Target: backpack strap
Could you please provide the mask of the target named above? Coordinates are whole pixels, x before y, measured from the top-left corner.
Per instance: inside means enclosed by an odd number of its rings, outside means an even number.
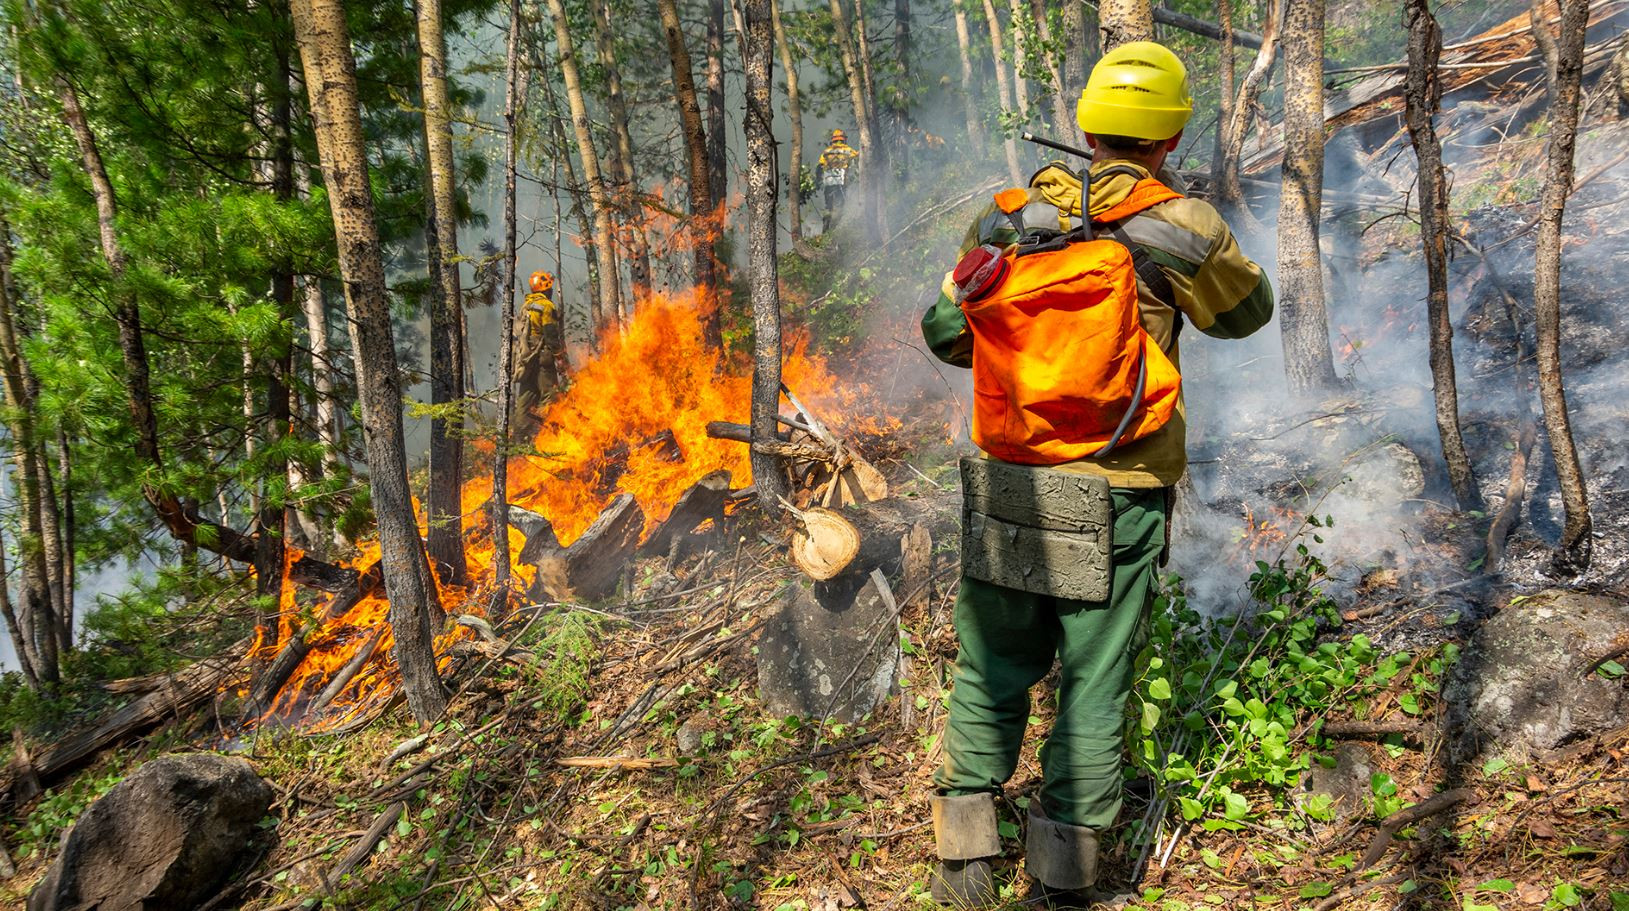
[[[1094,221],[1101,224],[1107,224],[1123,220],[1169,200],[1183,198],[1183,194],[1168,187],[1154,178],[1144,178],[1139,180],[1127,197],[1116,205],[1108,210],[1093,216]],[[1106,169],[1093,179],[1107,176],[1112,173],[1120,173],[1118,167]]]

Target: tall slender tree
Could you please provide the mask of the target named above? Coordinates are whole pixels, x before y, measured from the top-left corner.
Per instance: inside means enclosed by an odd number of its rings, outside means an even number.
[[[694,262],[694,280],[697,287],[708,294],[717,290],[717,271],[710,228],[714,212],[711,202],[706,133],[703,125],[691,60],[675,0],[657,0],[660,18],[668,46],[676,105],[679,111],[687,162],[690,211],[689,230]],[[708,341],[717,347],[722,344],[719,315],[715,306],[706,323]]]
[[[1279,215],[1280,320],[1286,372],[1291,388],[1299,392],[1315,391],[1333,385],[1335,377],[1325,304],[1319,239],[1324,151],[1323,59],[1324,36],[1324,0],[1287,0],[1284,25],[1285,77],[1283,184]]]
[[[34,684],[54,685],[59,679],[59,643],[54,616],[57,602],[52,596],[51,573],[45,547],[46,534],[43,521],[43,492],[40,477],[44,451],[37,426],[35,399],[30,380],[30,368],[22,353],[14,285],[10,280],[11,264],[10,230],[4,219],[0,219],[0,370],[5,396],[5,419],[14,466],[13,478],[18,518],[17,550],[21,565],[20,599],[14,612],[7,589],[8,623],[15,632],[19,657]]]
[[[708,156],[709,196],[712,209],[717,210],[727,194],[727,150],[724,66],[725,0],[707,0],[707,12],[705,24],[705,87],[707,102],[706,136]]]
[[[1022,186],[1023,176],[1019,161],[1016,142],[1004,122],[1014,109],[1013,85],[1005,61],[1005,51],[1001,24],[993,0],[981,0],[989,33],[1001,115],[1004,150],[1010,178],[1014,186]]]
[[[1539,387],[1545,426],[1565,508],[1565,521],[1554,563],[1562,570],[1578,572],[1588,567],[1592,556],[1592,527],[1587,488],[1572,432],[1561,362],[1561,315],[1560,308],[1561,234],[1566,201],[1573,187],[1584,50],[1590,3],[1586,0],[1559,0],[1561,15],[1558,36],[1553,36],[1555,68],[1549,82],[1553,88],[1549,115],[1550,135],[1539,214],[1539,229],[1536,242],[1534,292]],[[1548,34],[1548,24],[1535,20],[1535,30]]]
[[[594,315],[594,331],[596,335],[605,325],[614,321],[620,309],[619,298],[620,281],[616,257],[615,232],[611,200],[604,181],[598,154],[595,147],[574,44],[563,0],[548,0],[559,57],[558,64],[564,85],[582,170],[582,176],[593,210],[596,266],[599,276],[599,312]]]
[[[1063,3],[1061,15],[1063,62],[1062,77],[1063,89],[1070,114],[1066,126],[1059,125],[1061,135],[1079,147],[1085,148],[1084,136],[1073,116],[1073,100],[1084,87],[1087,76],[1086,55],[1087,28],[1084,3]]]
[[[794,244],[802,239],[801,180],[803,156],[803,129],[801,99],[796,65],[782,20],[780,0],[769,0],[775,41],[781,59],[787,87],[788,117],[790,121],[790,156],[788,166],[788,205],[789,233]]]
[[[1220,208],[1229,219],[1236,221],[1245,233],[1260,234],[1264,229],[1245,203],[1239,171],[1239,164],[1252,113],[1256,105],[1258,96],[1276,61],[1279,35],[1283,18],[1284,0],[1265,0],[1265,18],[1261,45],[1250,67],[1218,124],[1220,150],[1212,173]]]
[[[960,67],[961,99],[969,143],[975,157],[982,159],[985,153],[984,132],[974,88],[970,27],[965,5],[969,0],[952,0],[954,25],[957,38]]]
[[[780,394],[782,347],[777,265],[776,173],[771,95],[773,14],[770,0],[744,0],[744,57],[747,108],[744,126],[746,135],[749,268],[754,330],[751,417],[752,436],[756,440],[775,439]],[[787,489],[778,459],[754,448],[751,455],[754,484],[764,510],[775,510]]]
[[[401,406],[401,386],[356,87],[356,68],[343,3],[339,0],[290,0],[334,225],[345,289],[369,473],[371,497],[379,531],[381,558],[396,656],[409,709],[422,724],[436,719],[447,705],[447,693],[437,674],[431,619],[440,621],[441,607],[417,525],[408,486]]]
[[[1453,354],[1453,333],[1448,300],[1448,238],[1451,229],[1442,152],[1433,121],[1441,96],[1438,66],[1442,43],[1440,29],[1425,0],[1406,0],[1405,15],[1409,32],[1405,100],[1405,120],[1417,158],[1421,227],[1428,279],[1427,309],[1430,332],[1430,365],[1433,377],[1436,421],[1451,485],[1461,510],[1482,510],[1484,505],[1460,428],[1457,387]]]
[[[877,145],[873,131],[864,77],[857,59],[855,41],[843,0],[829,0],[828,6],[832,18],[839,54],[849,91],[849,99],[860,141],[860,156],[858,164],[864,221],[869,231],[875,224],[878,216],[877,197]]]
[[[634,169],[634,151],[629,122],[629,113],[611,29],[609,2],[595,2],[593,6],[596,48],[599,64],[606,81],[606,100],[613,133],[611,149],[612,172],[615,182],[614,198],[622,224],[621,236],[626,239],[628,265],[633,296],[636,300],[647,296],[652,286],[652,276],[643,206]],[[619,318],[625,321],[631,314],[625,300]]]
[[[450,105],[447,84],[446,48],[441,0],[415,0],[427,167],[431,190],[428,201],[429,222],[434,240],[429,256],[433,288],[431,314],[431,394],[435,411],[431,419],[427,508],[429,558],[444,583],[463,585],[468,578],[464,551],[460,493],[463,480],[463,417],[465,364],[457,234],[457,194]]]
[[[504,117],[506,129],[504,140],[503,267],[502,310],[498,377],[498,429],[493,461],[493,487],[490,526],[494,547],[494,615],[507,616],[511,575],[507,497],[507,465],[509,456],[513,397],[514,321],[517,261],[517,191],[518,115],[520,68],[521,15],[520,0],[510,0],[506,49]]]

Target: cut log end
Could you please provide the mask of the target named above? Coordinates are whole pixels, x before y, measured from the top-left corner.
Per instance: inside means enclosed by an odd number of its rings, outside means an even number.
[[[860,551],[861,537],[854,525],[841,515],[833,511],[817,507],[799,513],[800,527],[793,535],[790,552],[794,564],[810,578],[820,581],[832,579],[848,567]]]

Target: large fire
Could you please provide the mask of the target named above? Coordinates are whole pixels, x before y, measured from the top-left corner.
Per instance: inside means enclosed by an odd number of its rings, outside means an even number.
[[[646,533],[667,516],[682,492],[712,471],[728,469],[737,488],[751,482],[746,446],[707,437],[704,425],[713,420],[746,421],[750,403],[750,364],[743,359],[728,361],[703,338],[703,318],[713,301],[687,293],[641,300],[629,325],[600,339],[599,353],[574,372],[571,386],[546,406],[532,453],[512,456],[508,464],[508,501],[549,518],[563,545],[578,537],[617,493],[631,493],[646,513]],[[321,622],[307,637],[311,650],[274,700],[267,717],[303,720],[309,728],[331,728],[368,711],[395,692],[396,677],[387,604],[382,592],[362,599],[339,617]],[[470,575],[469,587],[440,585],[441,603],[449,615],[479,614],[492,590],[494,554],[486,511],[492,492],[490,474],[471,466],[482,474],[467,481],[462,492],[463,524]],[[841,388],[827,366],[799,340],[790,344],[783,368],[784,381],[838,430],[878,429],[877,421],[860,417],[864,386]],[[283,593],[279,642],[286,644],[297,631],[325,615],[327,604],[299,605],[292,585]],[[346,564],[362,570],[378,561],[378,544],[369,542]],[[438,638],[438,654],[468,631],[450,622]],[[512,573],[522,587],[532,582],[533,568],[515,562]],[[510,528],[510,555],[518,555],[525,540]],[[256,649],[268,661],[270,647]]]

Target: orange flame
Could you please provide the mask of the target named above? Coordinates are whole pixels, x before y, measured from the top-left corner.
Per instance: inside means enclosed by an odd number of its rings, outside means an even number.
[[[704,318],[714,304],[708,296],[695,291],[672,295],[658,294],[640,302],[624,332],[606,331],[596,354],[573,375],[572,385],[545,406],[533,453],[509,458],[507,501],[550,518],[562,545],[577,539],[618,492],[632,493],[646,514],[646,534],[668,515],[679,496],[694,483],[717,469],[729,469],[736,487],[750,483],[748,451],[744,444],[708,438],[704,426],[711,420],[746,421],[750,408],[751,365],[744,359],[728,361],[704,339]],[[292,585],[282,595],[279,641],[286,644],[300,627],[302,610],[320,621],[308,638],[313,648],[274,700],[270,716],[287,719],[303,715],[344,669],[361,667],[309,728],[328,728],[364,713],[394,692],[398,672],[390,655],[389,603],[380,593],[362,599],[338,618],[324,619],[327,601],[301,606]],[[866,387],[842,388],[823,360],[807,354],[807,340],[795,333],[783,366],[783,379],[840,432],[876,432],[892,424],[891,420],[865,417]],[[460,493],[470,586],[440,585],[441,602],[450,614],[477,613],[492,589],[494,551],[486,508],[492,493],[490,474],[469,479]],[[367,542],[349,565],[364,569],[379,560],[378,543]],[[437,636],[438,655],[466,634],[463,627],[451,625]],[[512,571],[523,586],[531,584],[534,568],[515,563]],[[509,528],[511,560],[525,544],[519,532]],[[489,455],[494,447],[485,441],[477,446]]]

